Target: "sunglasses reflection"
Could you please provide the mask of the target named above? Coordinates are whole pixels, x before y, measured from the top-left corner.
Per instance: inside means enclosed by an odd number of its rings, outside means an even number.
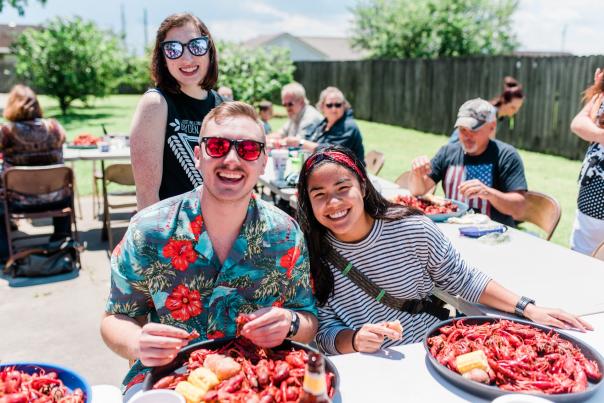
[[[203,137],[200,142],[201,144],[205,144],[206,153],[213,158],[221,158],[227,155],[233,146],[234,146],[238,156],[244,160],[249,161],[256,161],[265,149],[265,143],[249,139],[235,140],[219,137]]]
[[[184,52],[184,48],[187,47],[190,53],[194,56],[203,56],[208,52],[209,48],[209,38],[205,36],[195,38],[191,39],[188,43],[183,43],[175,40],[162,42],[161,46],[166,57],[171,60],[180,58]]]

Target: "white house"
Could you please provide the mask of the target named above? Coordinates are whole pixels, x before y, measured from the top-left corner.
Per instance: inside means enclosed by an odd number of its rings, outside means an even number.
[[[349,38],[339,37],[323,37],[301,36],[295,36],[288,33],[281,33],[270,35],[260,36],[243,42],[243,45],[252,48],[258,48],[281,47],[289,49],[293,61],[334,61],[357,60],[362,59],[366,56],[366,52],[352,48]]]

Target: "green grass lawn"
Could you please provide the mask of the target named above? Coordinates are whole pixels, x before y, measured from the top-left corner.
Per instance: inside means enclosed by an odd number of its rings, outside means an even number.
[[[567,248],[574,215],[578,188],[576,182],[581,162],[553,156],[520,150],[525,166],[529,189],[548,194],[556,198],[562,207],[562,218],[551,240]],[[385,166],[379,175],[394,181],[404,170],[409,170],[412,159],[420,155],[432,156],[447,141],[446,137],[393,126],[363,121],[358,121],[363,134],[365,150],[378,150],[384,153],[386,158]],[[66,117],[61,116],[57,103],[48,97],[40,97],[45,110],[45,116],[57,118],[66,129],[70,139],[81,133],[86,132],[96,135],[102,135],[101,124],[105,124],[108,131],[114,133],[127,133],[139,96],[135,95],[120,95],[97,100],[87,107],[77,103]],[[80,194],[91,194],[92,170],[90,162],[77,162],[75,166]],[[270,121],[274,131],[282,126],[286,119],[280,117]],[[283,115],[282,108],[276,107],[277,115]]]

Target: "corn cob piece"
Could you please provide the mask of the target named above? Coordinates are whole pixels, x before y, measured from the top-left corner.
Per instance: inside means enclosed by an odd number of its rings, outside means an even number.
[[[200,367],[191,372],[188,377],[187,381],[197,387],[206,391],[206,392],[211,389],[219,383],[218,377],[209,369],[204,367]]]
[[[463,374],[475,368],[481,369],[486,372],[489,368],[487,358],[483,350],[477,350],[472,352],[458,356],[456,358],[456,365],[459,372]]]
[[[185,399],[187,403],[200,403],[207,392],[207,390],[202,389],[186,381],[181,381],[176,385],[175,391],[181,394]]]

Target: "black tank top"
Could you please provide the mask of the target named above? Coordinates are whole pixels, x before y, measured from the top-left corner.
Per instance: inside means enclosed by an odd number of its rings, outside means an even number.
[[[161,200],[187,192],[202,184],[202,176],[195,166],[194,157],[194,147],[199,143],[199,135],[202,121],[209,111],[222,102],[221,97],[213,90],[209,91],[207,98],[203,100],[193,98],[183,93],[173,94],[161,91],[157,88],[148,90],[158,92],[167,101],[168,113],[165,134],[162,177],[159,192],[159,199]]]

